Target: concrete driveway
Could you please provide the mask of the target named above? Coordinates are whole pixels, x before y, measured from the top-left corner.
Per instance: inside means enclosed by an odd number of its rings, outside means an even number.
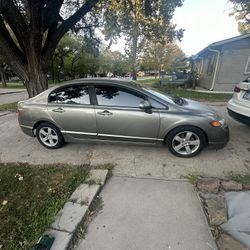
[[[171,178],[179,178],[191,174],[196,174],[221,177],[227,174],[231,171],[246,173],[250,171],[250,127],[241,124],[229,118],[226,112],[226,105],[217,105],[212,107],[223,113],[230,127],[231,136],[230,141],[224,149],[216,151],[206,149],[197,157],[190,159],[182,159],[174,156],[164,147],[139,146],[131,145],[109,144],[81,144],[69,143],[62,148],[57,150],[50,150],[43,147],[36,140],[23,134],[18,125],[16,114],[11,114],[0,117],[0,133],[1,137],[0,144],[0,162],[28,162],[32,164],[60,163],[81,164],[85,163],[95,165],[107,163],[115,163],[114,175],[131,176],[147,176]]]

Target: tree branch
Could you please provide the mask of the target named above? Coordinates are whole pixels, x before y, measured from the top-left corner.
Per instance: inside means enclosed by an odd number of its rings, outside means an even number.
[[[0,43],[1,57],[4,62],[8,64],[11,68],[20,78],[21,79],[25,81],[28,81],[28,71],[27,66],[22,59],[15,51],[6,39],[4,39],[4,36],[3,31],[0,27]]]
[[[26,33],[27,35],[28,28],[23,17],[20,13],[16,6],[14,4],[12,0],[7,1],[5,0],[0,0],[0,11],[3,15],[6,21],[14,33],[21,48],[24,50],[24,45],[27,40]]]
[[[84,5],[71,16],[67,19],[63,21],[59,28],[55,29],[55,27],[53,27],[49,30],[45,45],[43,49],[43,53],[45,60],[45,62],[50,60],[51,57],[58,43],[65,33],[69,31],[72,26],[73,26],[92,9],[100,0],[87,0]]]
[[[60,10],[64,1],[65,0],[56,0],[58,1],[53,0],[49,0],[47,3],[47,4],[44,11],[44,32],[52,26],[57,27],[58,22],[61,21],[62,21],[62,19],[59,13],[60,13]]]

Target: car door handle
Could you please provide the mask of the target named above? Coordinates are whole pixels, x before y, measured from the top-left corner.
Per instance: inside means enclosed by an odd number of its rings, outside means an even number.
[[[57,109],[52,109],[53,112],[62,113],[66,111],[62,108],[55,108]]]
[[[98,115],[105,115],[103,116],[108,115],[108,116],[113,114],[112,113],[112,112],[107,111],[109,110],[103,110],[105,111],[97,112]]]

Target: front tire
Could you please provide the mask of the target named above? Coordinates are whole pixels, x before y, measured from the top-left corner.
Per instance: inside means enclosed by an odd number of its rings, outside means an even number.
[[[198,128],[190,126],[184,126],[173,129],[169,134],[168,134],[166,142],[167,142],[168,147],[172,154],[179,157],[186,158],[190,158],[195,156],[199,154],[205,146],[206,144],[206,138],[203,132],[203,131]]]
[[[45,147],[51,149],[56,149],[61,147],[64,143],[64,139],[61,133],[57,127],[49,123],[44,122],[39,125],[36,130],[36,135],[39,142]]]

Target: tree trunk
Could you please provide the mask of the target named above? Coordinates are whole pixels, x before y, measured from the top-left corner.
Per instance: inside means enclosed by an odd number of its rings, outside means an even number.
[[[26,82],[25,84],[28,94],[30,98],[35,96],[44,91],[47,89],[48,89],[48,85],[46,73],[41,70],[42,69],[36,68],[33,64],[32,71],[29,72],[29,78],[30,78],[29,82]]]
[[[4,88],[8,87],[7,86],[6,77],[4,69],[4,64],[2,63],[0,63],[0,69],[1,81]]]
[[[55,75],[54,62],[54,56],[51,61],[51,75],[52,81],[54,84],[55,80]]]
[[[38,53],[35,52],[38,52],[32,49],[29,50],[29,54],[27,54],[28,64],[28,73],[29,81],[25,83],[26,88],[29,96],[31,98],[48,89],[48,84],[47,77],[46,73],[47,71],[43,65],[46,65],[42,60]]]
[[[134,35],[132,39],[133,39],[132,50],[132,80],[137,80],[136,62],[137,60],[136,61],[137,55],[137,35]]]
[[[138,42],[138,25],[135,21],[133,34],[132,41],[132,80],[137,80],[137,73],[136,69],[137,63],[137,58]],[[135,18],[136,20],[136,17]]]

